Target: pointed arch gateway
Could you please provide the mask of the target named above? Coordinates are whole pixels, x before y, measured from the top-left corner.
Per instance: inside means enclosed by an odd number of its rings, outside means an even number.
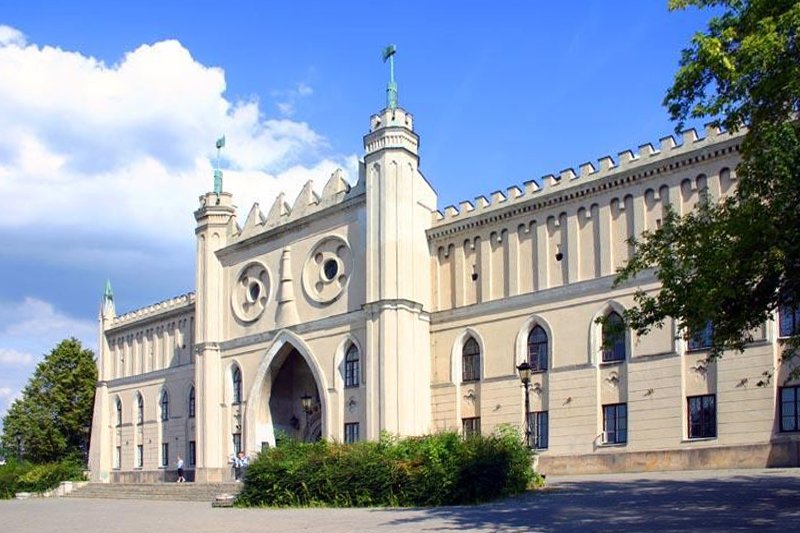
[[[311,351],[301,338],[285,329],[278,334],[259,365],[253,380],[249,395],[248,415],[245,421],[245,445],[247,450],[260,450],[265,443],[274,447],[276,433],[282,431],[300,440],[310,441],[331,437],[329,424],[330,416],[330,403],[327,393],[328,388],[318,363]],[[311,398],[309,413],[304,412],[303,396]]]

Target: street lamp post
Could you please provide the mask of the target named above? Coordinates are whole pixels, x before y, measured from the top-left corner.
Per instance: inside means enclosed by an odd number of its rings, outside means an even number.
[[[528,361],[523,361],[517,368],[519,375],[525,391],[525,442],[527,447],[531,449],[533,448],[532,441],[532,436],[530,416],[530,389],[531,367]]]
[[[301,404],[306,416],[305,419],[305,431],[308,435],[309,417],[312,410],[312,397],[307,393],[301,397]]]

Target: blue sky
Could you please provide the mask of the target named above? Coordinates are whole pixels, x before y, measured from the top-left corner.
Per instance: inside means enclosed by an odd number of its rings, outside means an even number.
[[[5,2],[0,11],[0,193],[5,201],[0,223],[0,414],[20,391],[39,358],[65,336],[75,335],[94,348],[99,299],[106,277],[112,280],[120,313],[194,289],[193,211],[199,194],[212,187],[211,162],[215,137],[227,134],[226,187],[234,193],[242,220],[255,200],[267,210],[280,190],[292,199],[309,178],[321,186],[337,166],[353,177],[370,114],[384,107],[387,70],[378,57],[383,46],[396,42],[400,104],[415,115],[415,127],[421,138],[421,169],[439,193],[439,208],[651,142],[673,131],[661,101],[676,69],[681,48],[704,26],[709,14],[692,10],[669,14],[665,1],[490,2],[176,2],[43,2]]]

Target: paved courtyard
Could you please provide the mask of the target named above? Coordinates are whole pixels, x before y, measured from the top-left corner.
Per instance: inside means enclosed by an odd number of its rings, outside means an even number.
[[[335,532],[436,531],[591,531],[604,530],[647,531],[688,531],[800,530],[800,469],[713,471],[564,477],[549,480],[548,489],[497,503],[479,506],[426,509],[211,509],[210,504],[154,501],[64,499],[13,501],[0,501],[0,530],[7,532],[145,532],[174,531],[243,533],[259,531],[282,532],[310,531]]]

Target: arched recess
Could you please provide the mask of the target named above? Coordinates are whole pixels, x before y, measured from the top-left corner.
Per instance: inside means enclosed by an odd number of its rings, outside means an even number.
[[[589,347],[588,362],[593,365],[597,366],[602,360],[602,351],[603,347],[602,332],[602,324],[596,322],[599,318],[607,315],[612,312],[615,312],[621,316],[624,316],[625,308],[621,303],[612,300],[608,302],[595,313],[590,322],[589,327]],[[625,327],[625,344],[626,356],[625,361],[629,361],[632,355],[632,338],[630,328]]]
[[[512,362],[513,367],[510,370],[512,374],[516,374],[518,365],[527,360],[528,354],[528,336],[535,326],[539,326],[544,330],[548,338],[547,354],[548,370],[553,368],[554,362],[553,358],[554,348],[554,336],[549,322],[540,315],[534,314],[527,319],[517,333],[515,344],[514,358]]]
[[[460,385],[462,381],[462,349],[468,337],[474,338],[480,349],[480,381],[485,380],[485,357],[486,355],[485,344],[480,334],[475,330],[468,327],[458,335],[454,341],[451,351],[451,382],[456,385]]]
[[[344,389],[344,357],[347,350],[351,344],[355,346],[358,351],[359,357],[359,385],[364,385],[366,377],[364,352],[358,339],[353,334],[346,334],[338,346],[334,356],[333,380],[335,389],[340,391]]]
[[[242,371],[242,366],[236,359],[232,359],[225,368],[223,390],[223,401],[227,406],[245,403],[249,395],[245,396],[245,381],[244,374]],[[241,385],[239,401],[235,403],[234,384],[234,374],[237,369],[239,370],[239,374],[241,381]]]
[[[275,436],[269,402],[271,394],[273,371],[279,372],[283,362],[292,351],[296,352],[308,367],[315,382],[320,401],[320,431],[322,438],[329,439],[333,437],[329,422],[331,418],[331,407],[328,392],[328,385],[318,364],[309,347],[300,337],[288,330],[281,330],[276,336],[256,370],[247,397],[251,399],[249,407],[244,414],[245,441],[246,449],[257,450],[261,448],[261,443],[267,442],[270,446],[275,446]]]

